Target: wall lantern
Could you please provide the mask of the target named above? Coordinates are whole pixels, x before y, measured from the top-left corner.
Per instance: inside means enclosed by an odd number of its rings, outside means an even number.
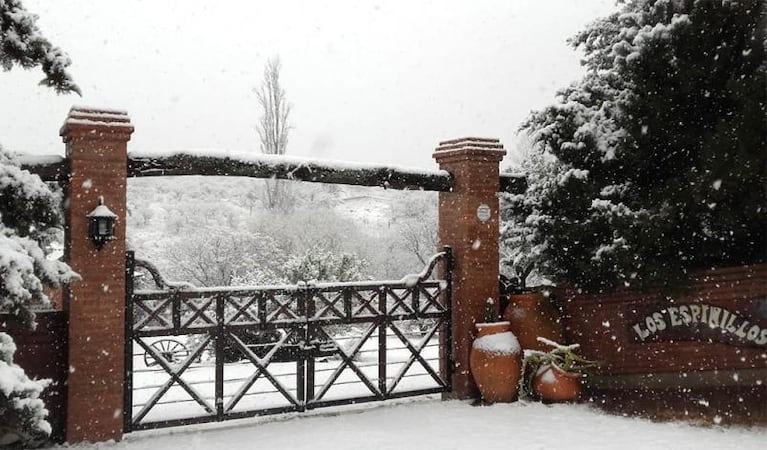
[[[101,249],[105,243],[115,239],[114,232],[114,228],[117,217],[104,203],[103,197],[99,196],[99,205],[87,215],[89,222],[89,233],[91,238],[98,248]]]

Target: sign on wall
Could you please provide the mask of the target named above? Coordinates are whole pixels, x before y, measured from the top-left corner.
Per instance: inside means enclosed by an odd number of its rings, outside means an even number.
[[[630,334],[635,342],[654,342],[689,341],[718,342],[739,346],[752,346],[767,347],[767,300],[751,302],[752,307],[745,309],[737,309],[704,303],[684,303],[669,305],[652,305],[637,312],[637,319],[630,323]]]
[[[488,221],[491,217],[491,210],[490,206],[485,204],[481,204],[477,209],[477,217],[479,221],[483,223]]]

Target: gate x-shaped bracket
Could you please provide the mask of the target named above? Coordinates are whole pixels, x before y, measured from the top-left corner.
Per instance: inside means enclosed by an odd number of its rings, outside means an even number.
[[[191,386],[184,381],[181,376],[201,354],[211,339],[209,335],[205,336],[198,345],[181,364],[174,368],[170,364],[162,355],[159,350],[154,349],[140,338],[134,338],[144,350],[151,355],[170,377],[163,386],[156,391],[133,420],[133,424],[138,424],[155,405],[164,394],[171,388],[174,383],[178,383],[188,394],[210,414],[215,414],[215,409],[205,401],[201,395]]]
[[[278,342],[276,342],[268,353],[263,358],[259,358],[236,334],[228,334],[244,354],[257,369],[240,387],[225,407],[225,412],[230,412],[259,378],[263,374],[286,399],[296,407],[300,407],[298,400],[288,392],[288,391],[275,377],[271,375],[267,369],[277,351],[282,347],[287,340],[294,334],[295,330],[291,330],[289,333],[285,333]]]

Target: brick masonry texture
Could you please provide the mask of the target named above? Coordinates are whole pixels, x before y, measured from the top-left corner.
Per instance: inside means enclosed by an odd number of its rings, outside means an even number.
[[[102,115],[93,110],[73,109],[60,132],[65,142],[70,176],[65,188],[68,201],[66,207],[66,220],[65,259],[83,279],[68,286],[64,295],[65,306],[69,314],[69,371],[67,421],[67,441],[71,443],[86,441],[94,442],[121,438],[123,418],[124,346],[125,242],[127,143],[133,130],[127,121],[127,116],[115,118],[113,112],[106,112]],[[99,197],[103,197],[105,203],[118,217],[115,228],[115,239],[99,250],[90,239],[87,214],[99,204]],[[84,114],[92,119],[79,120]]]
[[[453,277],[452,328],[452,349],[455,366],[453,374],[453,391],[449,396],[453,398],[477,398],[478,392],[469,370],[469,356],[475,332],[474,324],[484,321],[485,302],[487,298],[492,298],[497,302],[499,297],[498,282],[499,203],[497,195],[499,188],[499,164],[505,153],[498,140],[467,138],[441,143],[433,155],[440,167],[451,173],[454,178],[455,186],[452,192],[439,193],[439,243],[452,247],[455,260]],[[491,212],[489,221],[481,222],[477,216],[477,208],[482,204],[490,206]]]

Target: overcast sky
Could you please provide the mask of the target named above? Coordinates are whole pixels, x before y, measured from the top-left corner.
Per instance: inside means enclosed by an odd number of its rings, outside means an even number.
[[[36,84],[42,77],[41,70],[0,72],[0,144],[15,152],[63,155],[64,148],[57,133],[71,105],[84,105],[128,110],[136,129],[128,150],[225,149],[229,151],[259,151],[255,124],[260,114],[253,89],[260,83],[267,58],[277,54],[283,62],[282,81],[292,108],[288,155],[435,168],[431,155],[438,141],[465,136],[497,137],[513,152],[515,130],[528,113],[553,101],[555,91],[581,76],[580,57],[565,41],[591,21],[614,10],[614,0],[513,0],[431,1],[351,0],[315,1],[103,0],[23,0],[27,8],[40,16],[39,26],[53,43],[63,48],[72,58],[71,72],[84,95],[59,96]]]

